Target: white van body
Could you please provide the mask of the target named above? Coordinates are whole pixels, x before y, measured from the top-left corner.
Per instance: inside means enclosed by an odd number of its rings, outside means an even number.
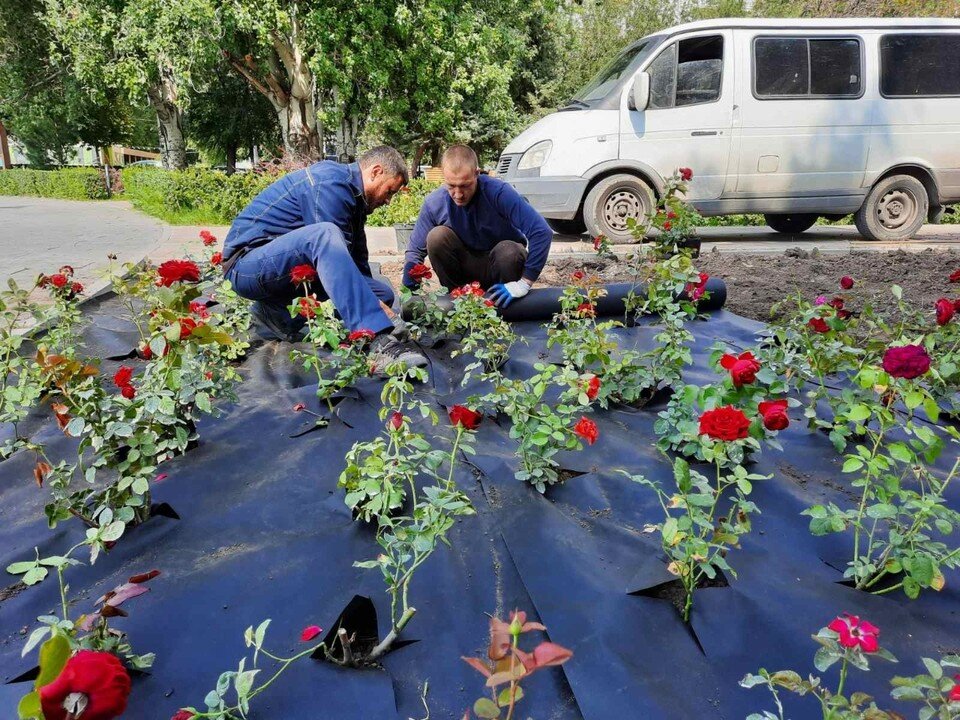
[[[500,158],[497,174],[515,187],[558,231],[603,234],[616,241],[630,238],[625,219],[649,214],[668,177],[680,166],[694,171],[687,196],[704,216],[762,212],[773,229],[800,233],[822,216],[838,218],[853,212],[860,232],[873,239],[910,238],[923,222],[938,220],[946,204],[960,201],[960,19],[721,19],[680,25],[632,43],[563,108],[537,121],[508,144]]]

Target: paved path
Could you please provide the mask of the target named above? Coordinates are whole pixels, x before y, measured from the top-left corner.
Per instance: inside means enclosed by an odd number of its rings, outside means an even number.
[[[30,285],[40,272],[53,273],[63,264],[71,264],[91,295],[107,284],[103,279],[109,253],[117,254],[119,262],[139,261],[145,258],[158,262],[190,252],[198,256],[205,253],[198,236],[200,230],[208,229],[222,241],[229,228],[221,226],[170,226],[134,210],[128,203],[121,201],[86,202],[0,196],[0,284],[12,277],[21,285]],[[703,251],[766,253],[779,253],[792,247],[841,254],[857,251],[922,250],[927,248],[960,250],[960,225],[923,226],[917,238],[903,243],[879,243],[862,240],[853,226],[820,226],[800,235],[782,235],[766,228],[702,228]],[[396,262],[400,257],[392,228],[367,228],[371,260]],[[550,256],[593,252],[590,239],[557,235]],[[630,246],[619,246],[624,252]]]

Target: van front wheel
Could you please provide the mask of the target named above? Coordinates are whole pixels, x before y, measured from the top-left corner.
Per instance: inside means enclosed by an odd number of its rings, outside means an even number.
[[[929,200],[925,186],[917,179],[908,175],[894,175],[878,182],[871,190],[860,209],[854,215],[855,224],[861,235],[871,240],[893,241],[910,238],[919,230],[928,214]]]
[[[764,219],[767,225],[775,231],[786,234],[791,234],[802,233],[814,225],[818,218],[817,214],[765,214]]]
[[[642,226],[646,224],[647,218],[654,210],[656,206],[653,190],[643,181],[635,176],[627,174],[616,174],[602,180],[589,191],[584,203],[583,218],[587,228],[592,236],[605,235],[612,243],[636,242],[627,221],[632,218]]]

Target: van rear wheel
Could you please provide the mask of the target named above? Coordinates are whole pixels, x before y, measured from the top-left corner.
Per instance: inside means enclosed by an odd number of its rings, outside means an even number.
[[[801,233],[813,226],[818,218],[818,214],[765,214],[764,218],[767,225],[774,230],[781,233],[790,234]]]
[[[593,236],[604,235],[613,243],[637,242],[628,226],[628,220],[632,218],[642,227],[646,225],[648,216],[652,214],[656,206],[653,190],[642,180],[634,175],[624,174],[615,174],[600,181],[588,193],[584,203],[583,216],[587,229]]]
[[[929,208],[929,198],[925,187],[917,178],[907,175],[895,175],[883,179],[873,186],[860,209],[855,213],[854,218],[857,229],[866,238],[872,240],[893,241],[907,239],[916,234],[927,216]]]

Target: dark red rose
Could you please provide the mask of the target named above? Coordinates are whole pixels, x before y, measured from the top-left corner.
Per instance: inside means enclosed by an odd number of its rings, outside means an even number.
[[[302,642],[308,642],[312,640],[316,637],[322,632],[322,628],[316,625],[312,625],[304,628],[302,632],[300,637]]]
[[[69,716],[63,704],[71,694],[78,693],[86,696],[87,704],[79,718],[83,720],[113,720],[124,713],[131,688],[131,681],[121,662],[112,653],[80,650],[68,660],[58,677],[51,683],[39,689],[42,712],[45,720],[65,720]]]
[[[949,277],[949,282],[953,283],[960,282],[960,268],[952,273]]]
[[[404,416],[399,412],[396,411],[392,413],[389,421],[389,425],[395,430],[400,430],[403,424],[404,420]]]
[[[666,216],[668,220],[676,219],[677,217],[677,213],[671,210],[666,213]]]
[[[300,284],[316,280],[318,276],[316,270],[309,264],[304,263],[293,267],[290,272],[291,281],[295,284]]]
[[[50,276],[49,280],[52,285],[57,288],[61,288],[65,287],[69,283],[68,278],[65,274],[57,273]]]
[[[935,302],[936,320],[937,324],[941,326],[946,325],[953,317],[956,312],[956,310],[954,302],[946,298],[940,298]]]
[[[119,389],[130,384],[133,374],[133,368],[128,366],[121,366],[116,372],[113,378],[114,383]]]
[[[852,277],[848,276],[842,276],[839,282],[840,287],[845,290],[850,290],[854,285],[854,281]]]
[[[585,274],[582,270],[578,270],[571,274],[572,280],[576,281],[580,281],[585,278]]]
[[[919,345],[892,346],[886,350],[882,362],[883,368],[890,376],[907,379],[913,379],[924,374],[930,369],[931,359],[925,349]]]
[[[136,392],[135,388],[131,385],[126,385],[121,388],[121,394],[124,398],[132,400],[135,396]]]
[[[409,274],[410,278],[415,282],[419,284],[433,277],[432,271],[427,265],[420,263],[416,264],[410,269]]]
[[[589,445],[593,445],[599,437],[599,433],[598,428],[595,422],[583,415],[573,427],[573,432],[586,441]]]
[[[191,712],[185,709],[180,709],[170,720],[193,720],[196,716]]]
[[[170,287],[174,282],[198,282],[200,278],[200,270],[194,261],[175,259],[166,261],[160,265],[157,272],[158,276],[157,285],[166,287]]]
[[[703,296],[709,276],[708,273],[700,272],[696,283],[688,283],[686,286],[685,291],[691,301],[696,302]]]
[[[679,173],[681,178],[685,183],[691,180],[693,176],[693,172],[691,168],[684,167],[679,168]]]
[[[843,617],[836,617],[827,627],[838,634],[840,645],[846,648],[854,648],[859,647],[864,653],[876,653],[879,649],[878,636],[880,631],[877,627],[857,616],[845,613]]]
[[[189,307],[190,312],[202,319],[208,319],[211,315],[205,303],[204,302],[195,300],[195,301],[190,302]]]
[[[699,418],[699,434],[708,436],[716,440],[731,441],[747,438],[750,425],[750,421],[740,409],[730,406],[723,406],[712,410],[705,411]]]
[[[763,423],[765,428],[772,431],[777,431],[785,429],[789,426],[789,418],[787,414],[787,410],[788,404],[786,399],[770,401],[761,401],[758,405],[758,411],[762,417]]]
[[[74,270],[72,266],[68,265],[64,265],[59,268],[58,272],[67,276],[68,278],[73,276]]]
[[[576,309],[577,314],[584,317],[594,317],[596,314],[596,310],[594,304],[588,301],[580,304]]]
[[[482,419],[482,414],[461,405],[454,405],[449,411],[449,415],[451,422],[454,426],[461,425],[468,430],[475,430],[479,425]]]
[[[220,265],[222,262],[222,252],[215,252],[210,259],[210,263],[213,265]]]
[[[189,317],[179,318],[178,323],[180,327],[180,340],[184,340],[189,337],[198,325],[197,321]]]
[[[810,319],[807,324],[810,329],[818,333],[826,333],[830,331],[830,328],[824,319],[815,317]]]
[[[591,401],[597,397],[601,383],[600,378],[596,376],[592,376],[588,382],[584,392]]]
[[[76,281],[71,284],[71,293],[74,295],[78,295],[84,293],[84,287],[81,282]]]
[[[740,387],[745,384],[753,383],[756,379],[756,373],[761,369],[761,365],[750,351],[742,353],[738,356],[730,354],[725,354],[720,358],[720,366],[729,371],[735,387]]]
[[[348,338],[348,342],[353,343],[370,341],[375,337],[375,333],[371,330],[367,329],[359,329],[349,333]]]
[[[203,242],[204,246],[211,246],[216,244],[217,240],[216,236],[215,236],[207,230],[202,230],[199,235]]]
[[[316,316],[317,300],[311,296],[309,297],[305,297],[299,298],[299,303],[300,307],[298,311],[299,315],[309,320]]]
[[[843,309],[845,302],[842,297],[835,297],[828,302],[830,306],[836,309]]]
[[[666,220],[663,224],[663,229],[666,231],[670,231],[672,227],[672,223],[670,220]]]

